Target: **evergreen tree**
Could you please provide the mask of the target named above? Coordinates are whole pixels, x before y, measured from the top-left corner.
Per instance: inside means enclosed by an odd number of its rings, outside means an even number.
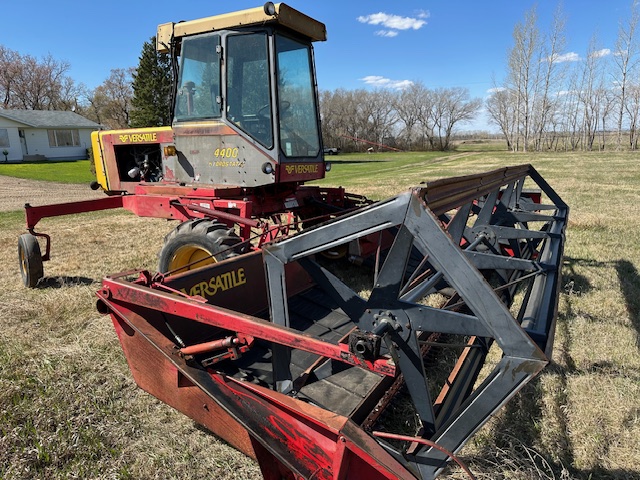
[[[170,125],[172,76],[170,55],[158,53],[155,47],[155,37],[151,37],[150,41],[144,43],[138,67],[133,76],[133,88],[134,94],[132,102],[133,107],[130,120],[130,126],[136,128]]]

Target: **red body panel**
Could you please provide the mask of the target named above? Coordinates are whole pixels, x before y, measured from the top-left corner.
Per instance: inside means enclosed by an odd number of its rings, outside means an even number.
[[[334,209],[341,210],[350,208],[363,198],[347,196],[342,188],[324,188],[292,184],[266,189],[246,189],[238,187],[211,187],[205,188],[175,185],[144,183],[137,183],[131,186],[132,194],[114,195],[101,199],[41,206],[26,206],[27,229],[37,235],[46,236],[34,232],[36,224],[43,218],[118,208],[124,208],[141,217],[174,219],[183,221],[195,218],[214,217],[230,225],[239,224],[241,228],[241,237],[246,240],[252,236],[251,228],[263,227],[265,233],[270,228],[269,224],[253,220],[294,211],[301,219],[327,217]]]

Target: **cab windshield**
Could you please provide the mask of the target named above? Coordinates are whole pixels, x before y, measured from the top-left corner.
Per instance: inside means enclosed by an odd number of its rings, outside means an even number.
[[[227,36],[227,119],[246,132],[269,149],[273,147],[272,114],[269,75],[268,46],[266,33],[250,33]]]

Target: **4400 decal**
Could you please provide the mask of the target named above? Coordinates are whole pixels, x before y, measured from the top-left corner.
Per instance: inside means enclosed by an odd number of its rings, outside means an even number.
[[[216,148],[214,152],[214,157],[219,158],[237,158],[239,155],[239,151],[238,147],[228,147],[226,148]]]

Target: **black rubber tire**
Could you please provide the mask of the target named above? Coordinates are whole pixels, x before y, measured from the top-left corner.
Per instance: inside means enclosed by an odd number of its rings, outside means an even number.
[[[20,235],[18,242],[18,258],[23,284],[30,289],[36,287],[39,281],[44,275],[42,255],[36,236],[28,233]]]
[[[243,241],[231,228],[222,223],[206,219],[195,219],[183,222],[167,235],[162,249],[159,254],[159,271],[163,273],[180,273],[224,260],[224,259],[244,253],[242,247],[238,245]],[[201,260],[193,265],[189,265],[196,260]]]

